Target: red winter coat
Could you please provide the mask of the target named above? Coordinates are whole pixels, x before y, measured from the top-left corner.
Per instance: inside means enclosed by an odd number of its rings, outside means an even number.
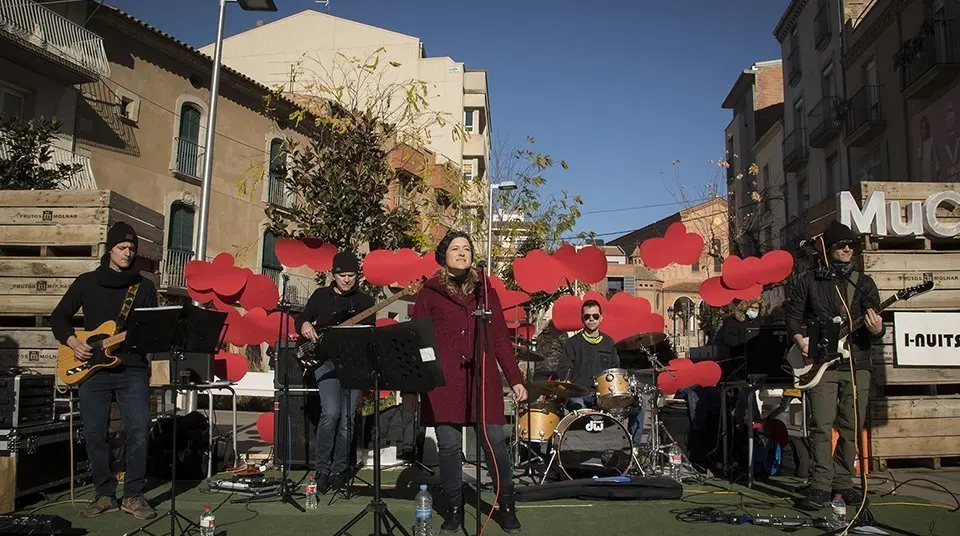
[[[419,294],[411,315],[413,319],[426,317],[431,320],[436,335],[438,358],[447,384],[426,394],[421,417],[425,425],[432,426],[438,423],[473,424],[478,420],[473,378],[475,374],[474,353],[475,310],[482,290],[479,283],[476,292],[469,296],[452,296],[440,278],[436,275],[427,281]],[[505,424],[502,386],[497,364],[498,362],[511,386],[524,382],[512,347],[502,308],[496,291],[488,285],[489,308],[492,313],[486,325],[487,353],[484,362],[484,421],[488,424]]]

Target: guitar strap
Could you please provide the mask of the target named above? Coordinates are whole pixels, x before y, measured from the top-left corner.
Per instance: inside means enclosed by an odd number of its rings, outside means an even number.
[[[119,330],[123,329],[125,322],[138,291],[140,285],[139,281],[128,288],[122,307],[116,322]]]
[[[852,305],[854,296],[857,289],[857,282],[859,278],[859,271],[855,270],[850,274],[848,281],[847,290],[847,304],[849,308]]]

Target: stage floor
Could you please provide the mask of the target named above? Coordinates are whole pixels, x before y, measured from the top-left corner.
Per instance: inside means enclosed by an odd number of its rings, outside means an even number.
[[[731,513],[809,517],[807,513],[791,508],[793,490],[800,482],[790,477],[756,484],[753,490],[719,481],[685,487],[683,499],[674,501],[639,501],[621,502],[566,500],[518,504],[519,517],[524,527],[523,534],[558,536],[595,534],[614,535],[655,534],[659,536],[699,534],[729,535],[734,531],[755,534],[773,534],[781,529],[746,525],[737,527],[719,523],[691,523],[678,520],[678,515],[695,508],[711,507]],[[339,499],[328,506],[329,496],[322,496],[319,510],[302,513],[276,499],[252,504],[231,504],[236,495],[204,492],[201,482],[178,483],[177,510],[195,521],[206,504],[215,508],[217,534],[305,534],[332,535],[366,505],[372,492],[359,482],[359,495],[349,500]],[[871,510],[879,526],[891,534],[922,536],[955,534],[960,517],[946,508],[910,506],[901,503],[923,503],[927,501],[899,494],[894,496],[871,495]],[[92,520],[78,518],[79,511],[93,493],[88,485],[75,491],[77,503],[27,505],[19,511],[58,515],[72,522],[74,527],[87,529],[89,534],[115,535],[130,532],[144,523],[122,513],[111,513]],[[385,494],[390,510],[409,527],[413,520],[413,497],[420,483],[428,483],[436,497],[436,477],[410,470],[392,469],[383,472]],[[169,484],[151,482],[147,497],[161,514],[169,509]],[[349,532],[354,536],[370,534],[372,519],[369,515]],[[169,518],[151,526],[151,534],[169,534]],[[467,506],[467,534],[474,534],[474,508]],[[503,534],[495,521],[491,519],[484,534]],[[70,500],[67,492],[51,496],[50,503]],[[819,529],[799,529],[799,534],[823,534]],[[877,482],[877,490],[888,491],[890,486],[878,480],[870,479]],[[372,483],[372,472],[364,470],[360,475]],[[290,475],[298,480],[304,475],[301,471]],[[435,528],[439,528],[440,518],[435,516]],[[483,495],[488,502],[493,495]]]

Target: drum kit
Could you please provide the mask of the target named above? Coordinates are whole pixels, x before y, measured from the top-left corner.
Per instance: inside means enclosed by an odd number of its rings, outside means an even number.
[[[530,477],[543,483],[554,468],[566,479],[639,475],[666,475],[670,472],[669,451],[676,442],[660,419],[660,413],[666,399],[656,382],[658,374],[669,373],[651,349],[666,338],[661,334],[645,333],[620,342],[617,346],[621,351],[637,350],[645,355],[651,363],[652,383],[641,382],[637,374],[622,368],[608,368],[595,377],[592,388],[558,380],[528,381],[525,385],[532,397],[516,407],[515,447],[526,452],[526,456],[519,455],[520,465],[526,465],[521,477]],[[648,441],[644,445],[636,444],[628,426],[631,415],[637,415],[640,407],[649,425]],[[593,395],[596,399],[596,408],[568,409],[568,400]],[[518,360],[529,364],[543,361],[544,357],[528,349],[518,350]],[[642,430],[645,423],[639,423]]]

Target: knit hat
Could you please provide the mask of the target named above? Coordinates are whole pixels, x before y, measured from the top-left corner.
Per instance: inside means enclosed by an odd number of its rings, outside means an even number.
[[[446,263],[446,252],[453,240],[457,238],[465,238],[469,244],[471,252],[471,260],[475,250],[471,239],[469,235],[461,231],[449,231],[439,243],[435,251],[435,260],[440,266],[444,266]]]
[[[822,238],[827,249],[838,242],[850,240],[851,241],[855,241],[859,239],[859,236],[847,226],[836,220],[833,220],[822,235]]]
[[[108,231],[106,239],[106,250],[109,251],[114,247],[123,242],[131,242],[135,250],[138,249],[138,235],[132,226],[121,221],[114,224]]]
[[[346,251],[341,251],[334,256],[333,261],[332,272],[335,274],[352,272],[357,274],[360,270],[358,258],[353,253]]]

